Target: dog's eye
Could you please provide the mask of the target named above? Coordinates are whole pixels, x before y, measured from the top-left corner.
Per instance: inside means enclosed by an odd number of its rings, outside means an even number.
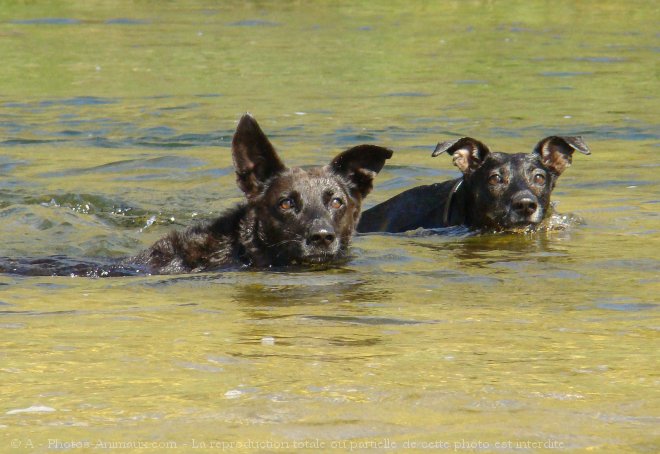
[[[488,182],[491,185],[496,185],[502,183],[503,179],[502,178],[499,174],[494,174],[489,177]]]
[[[331,208],[336,209],[338,209],[342,207],[344,203],[343,202],[340,198],[333,198],[330,203]]]
[[[534,183],[540,185],[546,184],[545,183],[546,179],[544,175],[542,174],[537,174],[535,175],[534,176]]]
[[[294,201],[290,198],[284,198],[279,201],[279,208],[286,211],[292,209],[296,206],[295,205]]]

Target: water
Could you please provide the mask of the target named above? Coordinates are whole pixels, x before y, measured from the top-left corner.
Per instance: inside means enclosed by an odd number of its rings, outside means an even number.
[[[583,135],[594,154],[576,157],[552,195],[566,227],[533,233],[473,235],[463,229],[356,237],[350,263],[325,271],[247,271],[163,277],[141,276],[112,278],[0,276],[0,451],[29,452],[123,448],[133,451],[234,449],[239,451],[354,450],[533,452],[549,449],[614,452],[657,452],[659,444],[658,345],[658,71],[658,8],[650,2],[388,2],[303,5],[277,2],[73,2],[44,4],[6,1],[0,9],[0,47],[3,57],[0,103],[0,255],[17,259],[62,255],[74,260],[108,261],[137,252],[170,230],[212,217],[241,200],[233,178],[229,145],[238,117],[252,111],[288,165],[321,164],[343,149],[361,143],[378,143],[396,150],[367,201],[369,206],[412,186],[440,181],[458,176],[449,159],[429,157],[436,143],[462,134],[478,138],[497,151],[524,152],[548,134]]]

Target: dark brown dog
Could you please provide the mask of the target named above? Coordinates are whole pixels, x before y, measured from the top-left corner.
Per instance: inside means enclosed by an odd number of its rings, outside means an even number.
[[[462,178],[430,185],[415,187],[365,211],[357,228],[357,232],[390,232],[394,233],[421,228],[435,228],[462,225],[472,228],[498,230],[538,225],[547,214],[550,203],[550,196],[558,178],[571,163],[574,150],[589,155],[589,149],[580,137],[549,136],[540,141],[531,153],[508,154],[491,152],[487,146],[477,140],[467,137],[438,144],[432,156],[448,153],[463,174]]]
[[[307,169],[285,167],[268,139],[252,116],[246,114],[240,120],[232,142],[232,150],[238,185],[248,201],[228,211],[212,222],[191,227],[181,232],[172,232],[135,257],[126,261],[126,265],[144,265],[151,273],[166,274],[211,270],[232,266],[250,266],[263,267],[299,264],[323,264],[336,261],[344,257],[360,216],[362,199],[372,190],[372,180],[392,155],[391,150],[371,145],[359,145],[338,155],[326,166]]]

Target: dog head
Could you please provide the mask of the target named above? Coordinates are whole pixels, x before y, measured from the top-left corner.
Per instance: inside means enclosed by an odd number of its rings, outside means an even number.
[[[573,151],[578,151],[587,155],[591,153],[581,137],[549,136],[540,141],[531,153],[512,154],[491,152],[485,144],[472,138],[466,137],[457,140],[439,143],[431,156],[436,156],[445,152],[452,156],[454,163],[464,175],[465,192],[468,202],[467,212],[471,226],[502,229],[537,225],[546,216],[550,203],[550,196],[558,178],[571,163]]]
[[[247,198],[249,215],[253,226],[246,234],[250,236],[250,255],[263,265],[318,264],[332,262],[344,255],[360,216],[362,201],[371,190],[373,179],[392,155],[392,151],[381,147],[370,145],[359,145],[339,154],[326,166],[306,169],[298,168],[287,168],[280,160],[274,148],[253,117],[246,113],[240,120],[232,142],[232,150],[238,185]]]

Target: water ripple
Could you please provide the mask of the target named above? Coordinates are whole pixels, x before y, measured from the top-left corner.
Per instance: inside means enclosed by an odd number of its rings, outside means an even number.
[[[37,18],[33,19],[15,20],[10,21],[11,24],[20,25],[76,25],[81,23],[81,21],[77,19],[67,18]]]
[[[229,26],[240,27],[276,27],[282,25],[278,23],[266,20],[252,19],[243,20],[234,22],[228,24]]]

